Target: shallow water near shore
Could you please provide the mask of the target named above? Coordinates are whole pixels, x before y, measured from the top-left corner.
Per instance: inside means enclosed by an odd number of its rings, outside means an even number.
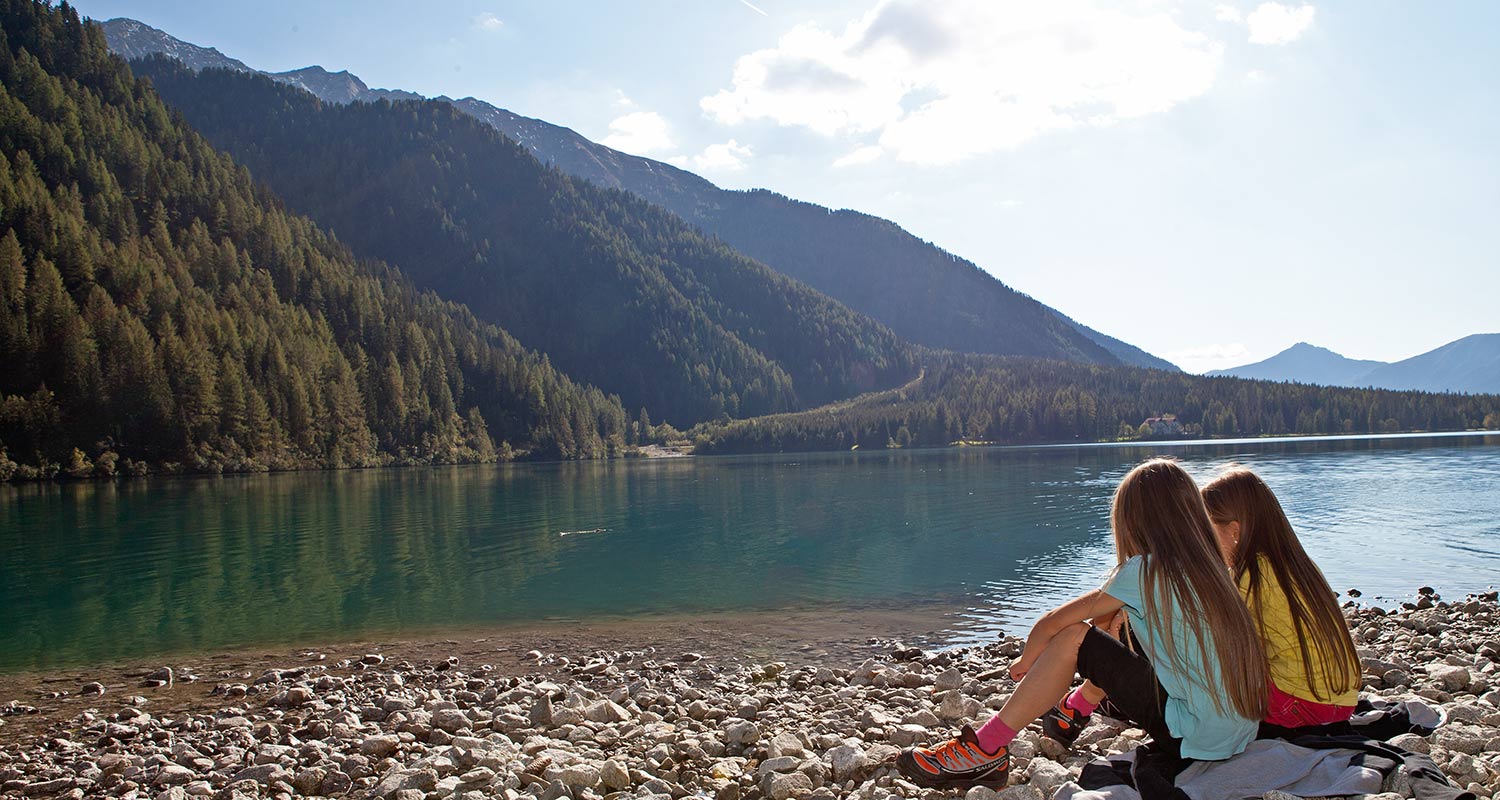
[[[1200,479],[1233,461],[1257,469],[1279,494],[1305,542],[1338,590],[1354,587],[1392,604],[1425,583],[1448,595],[1489,588],[1500,572],[1500,435],[1471,435],[878,452],[357,471],[0,487],[0,671],[36,670],[245,646],[431,635],[433,630],[546,625],[549,620],[647,622],[655,618],[819,610],[835,630],[849,611],[930,611],[934,630],[912,632],[930,645],[970,643],[1024,628],[1042,609],[1099,581],[1112,562],[1107,516],[1110,493],[1129,467],[1152,454],[1176,455]]]

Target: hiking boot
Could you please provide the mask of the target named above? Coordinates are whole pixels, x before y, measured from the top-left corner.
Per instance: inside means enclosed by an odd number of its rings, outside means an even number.
[[[1041,719],[1043,731],[1046,736],[1068,747],[1072,745],[1090,721],[1092,716],[1083,714],[1069,706],[1063,701],[1045,713]]]
[[[997,753],[988,753],[983,750],[972,727],[964,725],[958,738],[932,748],[907,748],[897,758],[898,771],[906,778],[923,787],[943,789],[968,787],[979,785],[1001,789],[1008,783],[1010,760],[1007,747],[1001,747]]]

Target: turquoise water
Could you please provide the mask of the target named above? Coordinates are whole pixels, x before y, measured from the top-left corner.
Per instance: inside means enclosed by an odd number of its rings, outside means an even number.
[[[1075,587],[1093,585],[1111,563],[1107,505],[1117,480],[1142,457],[1175,454],[1199,477],[1233,460],[1255,468],[1277,490],[1309,548],[1338,590],[1357,585],[1369,596],[1403,597],[1424,583],[1451,593],[1481,590],[1500,581],[1500,435],[956,450],[358,471],[0,487],[0,671],[95,663],[172,652],[526,622],[788,609],[897,607],[918,602],[943,603],[958,613],[947,639],[961,643],[1024,625]]]

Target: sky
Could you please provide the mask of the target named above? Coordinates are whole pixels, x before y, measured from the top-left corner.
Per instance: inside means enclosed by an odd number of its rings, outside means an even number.
[[[126,15],[271,72],[316,64],[351,71],[371,86],[478,99],[575,130],[615,148],[676,163],[728,188],[765,187],[799,199],[884,216],[1084,323],[1198,372],[1253,362],[1303,340],[1360,359],[1400,360],[1472,333],[1500,332],[1500,53],[1491,46],[1500,4],[1479,0],[1412,5],[1388,0],[1173,2],[1166,0],[706,0],[679,1],[457,0],[439,4],[334,0],[184,3],[179,0],[81,0],[74,5],[97,20]]]

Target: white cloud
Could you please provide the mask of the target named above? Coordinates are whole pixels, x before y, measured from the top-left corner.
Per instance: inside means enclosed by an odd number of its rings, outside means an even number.
[[[489,31],[499,31],[505,23],[493,13],[489,12],[484,12],[475,16],[472,21],[473,26],[482,30]]]
[[[683,169],[699,172],[737,172],[746,168],[746,162],[753,154],[752,146],[739,144],[734,138],[726,142],[709,145],[698,155],[678,155],[663,159],[668,163]]]
[[[787,30],[775,47],[745,54],[735,64],[731,86],[700,102],[709,118],[731,125],[761,119],[830,136],[877,135],[878,145],[901,161],[930,164],[949,163],[988,152],[1013,147],[1049,132],[1110,123],[1162,112],[1204,93],[1213,85],[1222,61],[1223,45],[1203,34],[1182,28],[1171,14],[1149,4],[1133,10],[1081,0],[1060,0],[1022,5],[981,0],[884,0],[837,32],[807,22]]]
[[[603,145],[628,153],[642,155],[669,149],[674,146],[670,126],[667,121],[656,112],[641,111],[629,113],[614,119],[609,125],[610,133],[600,141]]]
[[[725,142],[707,146],[701,154],[692,157],[688,160],[694,170],[705,172],[733,172],[743,170],[746,166],[746,162],[753,154],[751,146],[738,143],[734,138]]]
[[[879,159],[885,150],[880,145],[870,145],[858,148],[832,162],[833,168],[841,168],[870,163]]]
[[[1249,30],[1249,39],[1250,43],[1271,45],[1289,43],[1299,38],[1314,22],[1315,7],[1305,4],[1295,8],[1275,2],[1266,2],[1261,4],[1247,16],[1245,20]]]
[[[1175,364],[1190,373],[1200,373],[1215,369],[1223,369],[1241,366],[1251,362],[1250,350],[1243,343],[1228,343],[1202,346],[1163,353],[1162,357]]]
[[[1233,6],[1224,4],[1216,5],[1215,12],[1215,18],[1220,21],[1236,24],[1243,23],[1243,14],[1239,9]]]

